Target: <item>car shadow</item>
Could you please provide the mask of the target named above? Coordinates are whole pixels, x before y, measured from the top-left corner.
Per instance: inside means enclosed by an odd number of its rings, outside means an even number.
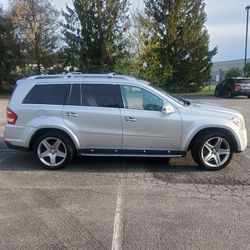
[[[136,173],[149,172],[199,172],[203,170],[198,167],[194,162],[190,162],[189,157],[183,158],[180,164],[173,159],[169,160],[165,158],[157,158],[117,157],[90,157],[82,156],[80,157],[75,157],[70,164],[61,169],[56,170],[62,172],[82,172],[115,173],[119,172],[128,173],[132,172]],[[0,150],[0,171],[48,171],[40,165],[38,161],[36,161],[32,152],[6,151],[5,152]]]

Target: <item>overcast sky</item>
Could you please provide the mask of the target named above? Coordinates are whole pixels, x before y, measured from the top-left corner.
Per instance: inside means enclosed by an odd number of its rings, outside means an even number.
[[[210,35],[210,48],[217,46],[218,48],[218,53],[213,59],[213,61],[220,61],[240,59],[244,58],[245,43],[246,23],[246,13],[245,7],[249,4],[250,6],[250,0],[205,0],[206,7],[207,19],[206,26]],[[72,0],[52,0],[52,1],[58,9],[64,8],[66,3],[71,4]],[[5,8],[8,0],[0,0],[0,2]],[[249,50],[248,57],[250,57],[250,35],[249,38]],[[142,0],[131,0],[131,2],[142,2]],[[250,25],[249,30],[250,32]]]

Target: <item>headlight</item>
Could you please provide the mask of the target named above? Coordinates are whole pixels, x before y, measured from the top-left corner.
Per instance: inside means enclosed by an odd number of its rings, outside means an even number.
[[[236,116],[237,117],[233,117],[231,120],[236,126],[240,128],[244,128],[245,126],[244,119],[242,118],[241,120],[241,118]]]

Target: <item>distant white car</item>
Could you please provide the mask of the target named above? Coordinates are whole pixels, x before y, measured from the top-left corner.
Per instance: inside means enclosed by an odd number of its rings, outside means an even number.
[[[194,160],[201,166],[209,170],[223,169],[230,161],[234,152],[241,152],[247,147],[247,135],[243,117],[239,112],[213,105],[192,102],[174,97],[160,89],[153,87],[149,83],[128,76],[111,74],[77,74],[34,76],[19,81],[7,108],[7,115],[8,123],[5,128],[5,143],[10,148],[25,150],[29,151],[33,150],[38,161],[45,167],[49,169],[57,169],[62,167],[70,161],[75,153],[79,155],[104,156],[132,156],[155,157],[177,157],[184,156],[188,150],[191,150]]]

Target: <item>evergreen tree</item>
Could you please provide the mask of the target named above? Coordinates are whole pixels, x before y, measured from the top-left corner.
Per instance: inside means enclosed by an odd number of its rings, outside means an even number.
[[[26,59],[26,64],[36,64],[37,68],[36,70],[39,75],[41,72],[41,66],[46,67],[52,66],[56,63],[54,54],[58,46],[59,33],[58,32],[59,25],[58,20],[59,13],[51,3],[49,0],[10,0],[10,11],[16,30],[16,34],[18,38],[22,44],[22,48],[23,54]]]
[[[241,76],[241,72],[240,72],[239,68],[230,68],[226,73],[225,78],[232,77],[237,77]],[[247,65],[248,67],[250,66],[248,65]]]
[[[158,61],[163,68],[168,68],[172,70],[170,77],[166,78],[162,84],[165,84],[165,87],[176,91],[189,91],[191,85],[194,90],[199,89],[200,86],[209,79],[212,64],[211,60],[216,53],[217,49],[215,48],[209,52],[209,36],[205,27],[204,24],[206,20],[205,7],[203,0],[144,0],[145,4],[145,11],[149,22],[153,22],[152,26],[148,28],[147,32],[150,36],[151,41],[157,38],[159,44]]]
[[[128,19],[128,0],[74,0],[73,3],[74,8],[66,7],[66,12],[62,12],[66,22],[62,23],[65,40],[67,45],[64,49],[65,64],[71,66],[85,72],[99,72],[112,71],[114,65],[117,58],[119,58],[125,52],[124,50],[125,46],[123,38],[123,32],[125,32]]]
[[[8,14],[4,13],[3,9],[0,6],[0,83],[4,82],[8,83],[13,80],[13,75],[15,70],[18,65],[20,56],[20,47],[16,40],[14,30],[13,24],[10,17],[9,18]]]
[[[246,69],[244,66],[244,71],[246,75],[246,77],[250,77],[250,64],[248,61],[246,64]],[[239,76],[242,74],[238,75]]]

